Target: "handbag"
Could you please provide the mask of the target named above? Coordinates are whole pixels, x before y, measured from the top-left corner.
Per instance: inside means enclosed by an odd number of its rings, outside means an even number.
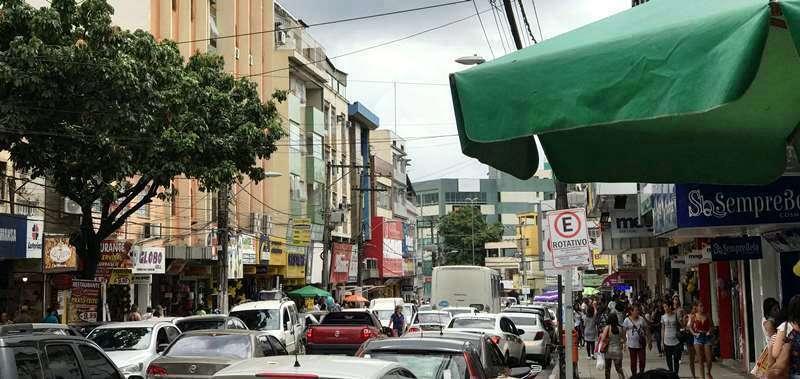
[[[604,370],[605,366],[605,358],[603,353],[601,352],[602,353],[597,353],[596,358],[596,369],[599,370]]]
[[[608,346],[608,337],[603,334],[600,337],[598,342],[596,346],[596,352],[603,354],[607,352]]]
[[[766,377],[767,372],[770,368],[775,363],[775,359],[773,358],[770,350],[771,344],[768,344],[761,353],[756,361],[755,365],[751,371],[751,374],[757,377]]]

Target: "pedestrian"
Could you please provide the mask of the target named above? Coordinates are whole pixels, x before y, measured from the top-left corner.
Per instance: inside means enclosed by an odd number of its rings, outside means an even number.
[[[147,320],[153,318],[153,309],[150,305],[146,308],[146,312],[142,317],[143,320]]]
[[[164,317],[163,308],[161,305],[157,305],[159,306],[156,306],[153,312],[153,318],[159,318]]]
[[[595,354],[594,352],[598,334],[598,330],[596,322],[595,313],[594,309],[590,306],[586,310],[586,314],[584,317],[584,339],[586,347],[587,355],[590,359],[595,359]]]
[[[57,310],[53,307],[49,307],[47,310],[47,314],[45,316],[42,320],[43,323],[52,323],[57,324],[59,323],[59,319]]]
[[[770,318],[774,319],[780,311],[780,303],[774,298],[771,297],[764,300],[762,310],[762,332],[764,335],[765,343],[769,343],[770,335],[768,335],[768,327],[767,323],[771,323]],[[777,329],[777,325],[772,325],[772,329]]]
[[[779,338],[774,338],[775,346],[780,346],[780,350],[774,364],[767,370],[767,378],[786,378],[795,379],[800,378],[800,295],[796,295],[792,297],[787,305],[785,313],[787,318],[786,324],[789,328],[788,333],[783,341],[779,341]],[[781,337],[781,324],[775,337]]]
[[[25,304],[21,305],[21,306],[14,319],[16,323],[30,323],[35,322],[34,318],[30,315],[30,310],[28,305]]]
[[[662,329],[661,322],[663,309],[660,305],[654,302],[651,306],[646,318],[647,323],[648,322],[650,330],[649,330],[651,338],[654,343],[659,354],[659,358],[663,356],[663,349],[661,329]]]
[[[128,317],[128,321],[141,321],[142,317],[138,310],[138,306],[137,304],[133,304],[132,306],[131,304],[130,311]]]
[[[710,333],[713,326],[713,323],[709,316],[704,311],[704,306],[700,301],[696,305],[696,311],[689,326],[691,331],[694,336],[693,346],[695,351],[695,355],[700,364],[700,369],[702,378],[714,379],[711,374],[712,362],[712,358],[711,345],[712,341]],[[707,375],[703,367],[707,365]]]
[[[0,314],[0,325],[4,325],[11,324],[14,322],[11,320],[10,320],[7,312],[3,312],[1,313]]]
[[[604,328],[600,338],[604,347],[603,355],[605,360],[605,379],[610,379],[610,373],[612,362],[620,379],[625,379],[622,367],[623,353],[622,348],[625,341],[625,335],[622,333],[616,314],[612,312],[608,317],[608,325]]]
[[[679,339],[679,333],[681,325],[680,320],[671,303],[665,302],[663,306],[664,313],[661,317],[660,323],[661,325],[661,343],[666,356],[666,361],[668,370],[678,375],[682,351],[682,345]]]
[[[390,318],[389,327],[393,330],[393,335],[397,337],[401,336],[404,330],[405,324],[405,320],[404,316],[402,312],[403,308],[402,306],[396,306],[394,312]]]
[[[626,318],[622,325],[626,333],[626,338],[631,360],[631,374],[635,376],[637,372],[644,372],[646,360],[646,347],[649,343],[649,339],[647,331],[647,323],[641,315],[641,307],[638,305],[634,305],[630,312],[630,316]]]
[[[575,303],[573,307],[574,313],[573,315],[574,319],[574,329],[576,333],[577,338],[578,346],[582,346],[584,345],[582,329],[583,327],[583,314],[580,310],[579,303]]]

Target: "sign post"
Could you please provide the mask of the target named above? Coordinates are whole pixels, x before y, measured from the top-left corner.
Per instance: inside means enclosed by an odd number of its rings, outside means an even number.
[[[563,270],[564,298],[561,310],[564,323],[564,343],[565,357],[564,361],[566,378],[572,378],[574,374],[572,365],[573,357],[572,347],[574,343],[572,332],[574,328],[574,313],[572,308],[574,287],[573,278],[575,268],[589,265],[591,255],[590,242],[588,236],[588,227],[584,209],[576,208],[551,211],[546,214],[549,239],[546,242],[550,251],[552,252],[554,268]]]

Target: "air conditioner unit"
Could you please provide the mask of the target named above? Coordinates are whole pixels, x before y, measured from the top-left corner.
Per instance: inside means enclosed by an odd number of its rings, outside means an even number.
[[[278,30],[275,34],[276,41],[276,45],[278,46],[282,46],[286,45],[288,37],[288,35],[286,31],[282,30]]]
[[[254,232],[260,232],[262,228],[263,215],[259,213],[250,213],[250,230]]]
[[[160,237],[161,235],[161,223],[144,223],[144,225],[143,238]]]
[[[80,205],[70,199],[66,197],[64,199],[64,213],[68,214],[72,214],[81,215],[82,213],[82,209]]]
[[[264,234],[269,235],[271,232],[272,226],[272,222],[271,215],[267,214],[266,214],[262,216],[261,232]]]

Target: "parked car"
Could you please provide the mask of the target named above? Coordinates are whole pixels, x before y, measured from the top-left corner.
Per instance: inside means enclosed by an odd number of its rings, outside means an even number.
[[[433,309],[432,305],[428,304],[423,304],[418,307],[418,311],[428,311],[433,310]]]
[[[234,307],[230,312],[230,316],[236,317],[242,320],[248,329],[269,332],[285,345],[287,350],[290,354],[304,354],[304,320],[300,319],[294,302],[288,299],[248,302]]]
[[[446,312],[450,314],[451,318],[459,314],[474,314],[478,313],[476,309],[471,307],[445,307],[440,310]]]
[[[497,344],[503,354],[506,361],[509,365],[520,365],[525,363],[526,352],[524,344],[522,340],[519,336],[523,334],[525,330],[517,329],[514,324],[507,316],[500,314],[465,314],[455,316],[450,322],[448,326],[450,330],[478,333],[492,333],[490,337],[495,344]]]
[[[383,338],[392,332],[388,328],[382,327],[380,321],[370,312],[363,311],[359,312],[349,311],[351,312],[331,312],[318,325],[310,326],[306,332],[306,351],[310,354],[333,353],[354,354],[363,342],[375,338]]]
[[[531,377],[531,367],[521,367],[513,370],[507,369],[497,373],[488,373],[484,366],[479,352],[481,347],[465,340],[442,338],[406,337],[367,341],[356,355],[362,357],[397,362],[407,367],[417,378],[424,379],[455,378],[471,378],[475,379],[515,377],[524,378]]]
[[[68,324],[72,330],[76,331],[80,336],[86,337],[92,331],[99,326],[107,323],[105,322],[78,322],[76,323],[72,323]]]
[[[42,323],[24,323],[20,324],[12,324],[15,328],[8,328],[7,331],[8,334],[20,333],[25,334],[48,334],[70,336],[83,337],[76,329],[64,324]]]
[[[445,329],[445,330],[439,333],[409,333],[402,338],[418,338],[423,337],[427,340],[446,339],[462,341],[471,343],[476,349],[480,357],[484,370],[489,378],[500,377],[509,372],[510,368],[498,346],[491,340],[491,334],[485,333],[480,333],[458,332]]]
[[[519,313],[536,314],[540,316],[542,320],[544,329],[548,332],[551,340],[555,340],[557,331],[557,323],[553,317],[554,314],[552,310],[546,307],[535,305],[517,305],[507,308],[501,312],[505,314],[512,313]]]
[[[527,355],[544,367],[548,366],[551,359],[551,341],[549,333],[545,330],[543,322],[540,315],[536,314],[518,313],[510,313],[505,315],[511,320],[517,328],[523,328],[524,333],[519,336],[523,341]]]
[[[243,321],[236,317],[223,315],[215,315],[203,315],[183,317],[174,320],[173,323],[183,332],[199,330],[249,330]]]
[[[13,324],[0,326],[0,378],[97,378],[120,379],[124,376],[103,351],[95,344],[81,337],[51,333],[47,331],[38,330],[28,327],[32,324]]]
[[[240,379],[263,378],[281,379],[292,378],[358,379],[415,379],[414,374],[406,368],[394,362],[351,357],[308,355],[290,355],[243,360],[224,369],[215,374],[213,378],[222,379]]]
[[[440,311],[419,311],[414,317],[408,329],[408,332],[427,331],[438,331],[447,326],[451,318],[450,314],[448,312]]]
[[[232,364],[244,359],[281,355],[288,355],[287,351],[277,338],[267,332],[231,329],[226,330],[203,330],[186,332],[177,338],[162,355],[151,362],[147,369],[147,379],[160,378],[173,378],[177,376],[184,378],[206,378]]]
[[[106,353],[127,378],[144,378],[147,368],[151,361],[158,357],[160,353],[166,350],[170,343],[180,335],[180,330],[171,322],[156,320],[113,323],[100,326],[94,329],[86,338],[95,343],[106,352]]]

